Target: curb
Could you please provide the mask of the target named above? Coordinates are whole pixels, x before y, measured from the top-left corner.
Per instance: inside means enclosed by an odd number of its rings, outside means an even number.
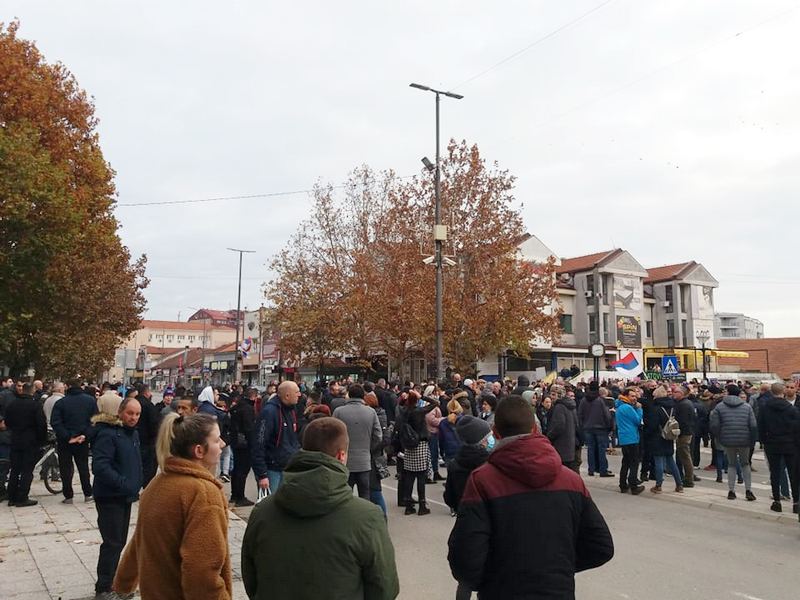
[[[799,517],[791,512],[791,502],[789,502],[790,509],[788,513],[760,512],[739,507],[734,503],[725,499],[728,504],[695,498],[690,495],[671,493],[653,494],[646,490],[640,496],[654,500],[658,500],[690,505],[699,508],[708,509],[713,511],[746,516],[754,519],[797,525]],[[619,489],[616,483],[607,484],[596,479],[581,476],[588,488],[596,488],[619,493]]]

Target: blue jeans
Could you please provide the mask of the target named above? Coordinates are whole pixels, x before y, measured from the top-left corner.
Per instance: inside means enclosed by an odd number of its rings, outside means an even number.
[[[718,479],[722,478],[723,471],[728,472],[729,465],[725,451],[718,448],[714,452],[714,463],[716,467],[717,477]],[[737,479],[742,479],[743,475],[741,465],[737,459],[736,466]]]
[[[608,471],[608,464],[606,454],[609,440],[607,431],[588,430],[584,430],[584,437],[587,445],[588,463],[588,470],[590,474],[595,472],[604,473]]]
[[[431,459],[431,466],[433,473],[438,475],[439,471],[439,452],[438,435],[431,434],[429,440],[429,448]]]
[[[676,486],[682,486],[682,479],[673,455],[666,456],[654,456],[656,485],[660,487],[663,482],[665,465],[669,468],[675,482]]]
[[[387,508],[384,497],[381,490],[370,490],[370,501],[375,504],[379,506],[382,510],[386,519],[387,515]]]
[[[276,493],[279,487],[283,480],[283,471],[279,471],[267,470],[267,477],[269,481],[270,490],[270,494]]]

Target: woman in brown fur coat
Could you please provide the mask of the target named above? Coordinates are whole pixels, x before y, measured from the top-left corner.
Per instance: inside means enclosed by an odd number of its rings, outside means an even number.
[[[165,417],[158,435],[157,452],[161,472],[148,486],[141,497],[135,534],[125,550],[118,568],[113,587],[118,594],[131,594],[139,584],[142,600],[230,600],[232,596],[231,566],[228,542],[228,522],[227,505],[221,485],[214,476],[224,446],[216,420],[212,416],[200,413],[181,417],[173,413]]]

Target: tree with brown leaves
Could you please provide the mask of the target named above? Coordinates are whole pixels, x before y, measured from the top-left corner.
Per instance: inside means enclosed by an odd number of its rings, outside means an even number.
[[[112,212],[115,199],[114,173],[103,158],[96,130],[97,121],[92,103],[63,64],[47,64],[33,43],[17,38],[19,23],[13,22],[6,26],[0,23],[0,225],[0,362],[19,374],[33,367],[39,375],[56,377],[93,376],[111,361],[116,346],[139,326],[145,302],[142,291],[148,283],[144,275],[145,257],[133,261],[117,235],[119,224]]]

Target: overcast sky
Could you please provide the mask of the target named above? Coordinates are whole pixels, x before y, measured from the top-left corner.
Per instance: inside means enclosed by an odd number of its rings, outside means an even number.
[[[49,62],[62,61],[95,99],[103,153],[116,171],[122,239],[134,255],[148,254],[148,318],[185,319],[196,307],[235,308],[237,258],[226,246],[256,250],[245,257],[242,304],[252,308],[261,304],[260,283],[270,277],[265,263],[283,246],[311,205],[307,194],[165,206],[121,205],[306,190],[318,180],[338,185],[360,163],[409,175],[420,171],[420,157],[434,154],[434,96],[407,87],[413,81],[463,93],[464,100],[442,100],[442,135],[477,143],[485,157],[518,176],[516,192],[528,229],[564,258],[622,246],[647,267],[697,260],[720,281],[715,309],[746,313],[764,321],[767,337],[800,335],[798,313],[800,237],[800,112],[800,8],[790,1],[685,1],[583,0],[499,2],[234,2],[5,0],[0,8],[0,20],[21,19],[20,36],[34,40]]]

